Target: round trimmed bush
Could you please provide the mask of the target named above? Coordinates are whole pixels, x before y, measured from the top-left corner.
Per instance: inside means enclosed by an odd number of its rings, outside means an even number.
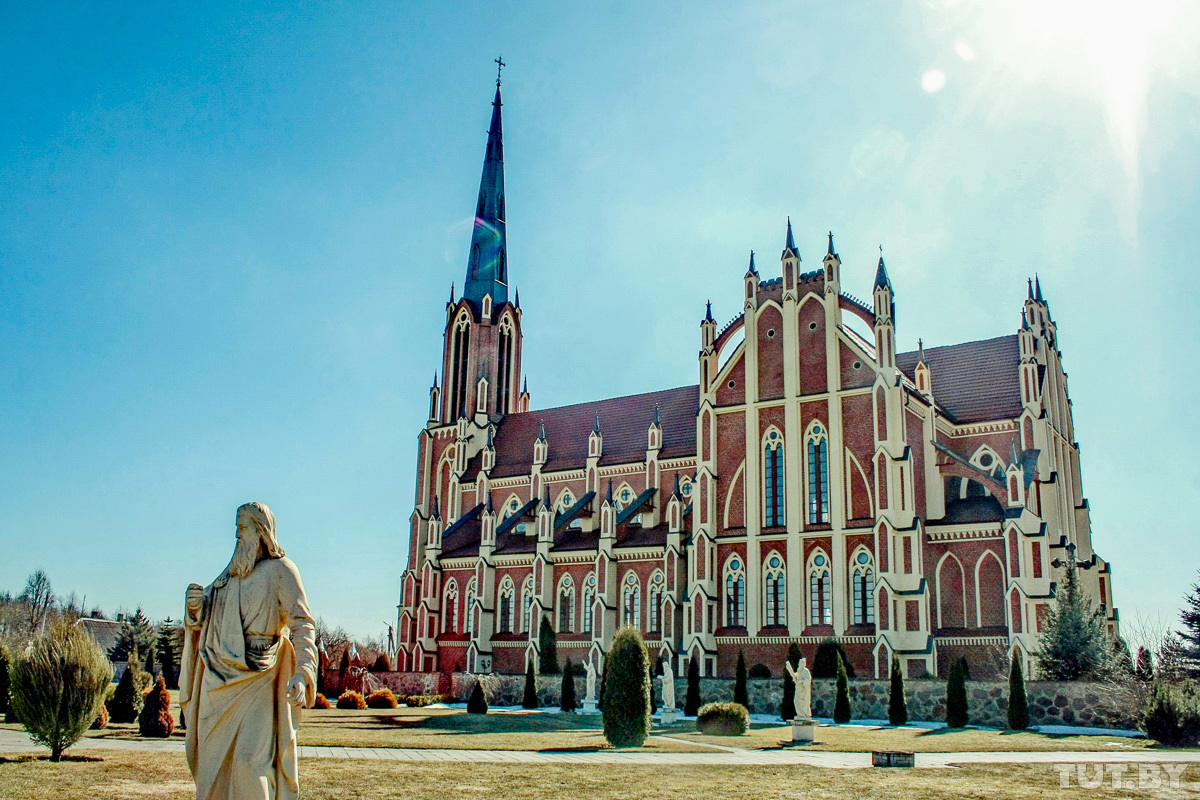
[[[144,702],[142,710],[139,715],[139,734],[144,737],[155,738],[169,738],[174,730],[174,721],[170,709],[170,697],[164,678],[160,676],[152,688],[144,696]]]
[[[605,675],[607,680],[605,689],[603,719],[605,737],[611,746],[621,748],[642,746],[649,733],[651,724],[651,687],[649,654],[639,632],[631,628],[622,628],[615,636],[606,660]]]
[[[397,698],[391,690],[387,688],[383,688],[369,694],[366,699],[366,703],[369,708],[378,709],[389,709],[398,707]]]
[[[362,695],[355,691],[351,690],[342,693],[338,698],[336,705],[337,709],[348,710],[362,710],[366,708],[366,702]]]
[[[697,729],[702,733],[710,735],[737,736],[745,734],[749,726],[749,711],[745,706],[738,703],[723,703],[708,703],[699,709],[696,720]]]
[[[331,708],[331,706],[324,694],[317,693],[312,708],[317,709],[326,710]]]

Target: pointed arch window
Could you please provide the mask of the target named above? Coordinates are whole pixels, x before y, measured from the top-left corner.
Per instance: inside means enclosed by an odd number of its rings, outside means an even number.
[[[776,527],[785,525],[784,512],[784,460],[783,439],[778,430],[771,429],[766,436],[764,446],[764,527]]]
[[[866,550],[860,550],[856,554],[852,563],[853,625],[867,625],[875,623],[874,595],[875,581],[872,558]]]
[[[832,625],[832,613],[831,580],[828,560],[823,552],[818,552],[812,558],[808,571],[809,593],[809,625]]]
[[[570,575],[566,575],[560,583],[559,591],[558,628],[560,633],[572,633],[575,614],[575,592],[573,582]]]
[[[514,633],[514,618],[515,614],[514,593],[514,588],[511,580],[506,577],[501,586],[499,608],[499,617],[500,633]]]
[[[640,584],[635,574],[631,571],[626,575],[623,592],[622,616],[624,625],[636,629],[640,629],[641,604],[640,599]]]
[[[768,557],[765,564],[764,600],[765,614],[765,624],[769,626],[786,626],[786,580],[783,561],[778,554],[773,552]]]
[[[648,630],[652,632],[662,632],[662,610],[665,582],[662,572],[656,571],[651,578],[649,592],[649,621]]]
[[[466,593],[466,600],[464,605],[466,621],[466,633],[470,636],[475,637],[477,628],[476,623],[475,605],[476,591],[476,581],[473,577],[468,585]]]
[[[593,606],[595,601],[596,583],[596,578],[594,572],[587,577],[584,587],[583,598],[583,632],[590,634],[593,632]]]
[[[532,631],[532,613],[531,615],[533,600],[533,582],[532,575],[526,578],[522,591],[522,618],[521,623],[523,632],[528,632]]]
[[[447,419],[454,420],[465,412],[467,375],[470,339],[470,326],[467,318],[464,314],[459,320],[452,335],[450,364],[451,372],[449,399],[449,405]]]
[[[745,623],[745,568],[740,556],[735,556],[727,563],[725,579],[725,625],[731,627],[743,627]]]
[[[808,500],[808,523],[813,524],[830,523],[829,507],[828,450],[827,436],[821,424],[815,424],[811,430],[807,440]]]
[[[459,613],[458,600],[459,596],[457,583],[452,579],[446,583],[444,594],[444,609],[445,617],[443,623],[443,628],[446,633],[457,633],[459,629]]]
[[[513,369],[514,342],[513,327],[507,315],[500,327],[498,362],[498,412],[504,415],[511,412],[511,401],[514,388]]]

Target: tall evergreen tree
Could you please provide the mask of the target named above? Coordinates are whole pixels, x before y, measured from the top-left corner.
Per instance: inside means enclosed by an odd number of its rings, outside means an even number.
[[[795,685],[790,673],[785,666],[783,681],[783,696],[781,706],[781,717],[786,722],[790,722],[796,715],[794,700]],[[802,652],[798,643],[793,641],[789,644],[786,657],[786,661],[791,663],[793,668],[797,668],[802,657]]]
[[[904,681],[898,656],[893,653],[890,666],[889,719],[890,725],[901,726],[906,724],[908,720],[908,713],[905,696]]]
[[[562,671],[562,680],[560,692],[560,709],[564,712],[573,712],[577,709],[577,705],[574,682],[574,666],[572,660],[568,657]]]
[[[1013,730],[1026,730],[1029,725],[1029,713],[1026,690],[1021,661],[1018,650],[1014,648],[1011,658],[1009,681],[1009,693],[1007,714],[1008,718],[1008,727]]]
[[[1139,646],[1135,670],[1135,676],[1139,681],[1148,683],[1153,680],[1154,672],[1152,657],[1148,648]]]
[[[951,665],[947,686],[946,711],[946,723],[949,728],[965,728],[969,721],[968,702],[966,690],[966,669],[963,661],[959,658]]]
[[[684,712],[685,716],[696,716],[701,705],[700,690],[699,683],[700,677],[698,660],[693,656],[689,662]]]
[[[651,727],[650,704],[651,687],[649,655],[640,634],[636,629],[626,627],[620,630],[614,638],[606,660],[605,672],[608,677],[607,697],[603,714],[604,734],[609,744],[615,747],[641,747],[648,735]]]
[[[9,707],[10,664],[11,660],[8,649],[5,645],[0,644],[0,713],[8,713]]]
[[[543,616],[539,629],[539,673],[544,674],[557,674],[559,670],[556,649],[557,644],[555,631],[547,618]]]
[[[539,703],[537,693],[537,687],[533,661],[530,659],[527,664],[524,689],[522,701],[522,707],[526,709],[535,709],[539,707]]]
[[[747,678],[747,671],[743,652],[739,650],[736,671],[734,693],[734,702],[740,704],[748,709],[750,708],[748,693]]]
[[[851,707],[849,694],[848,677],[846,662],[839,657],[837,663],[836,693],[834,715],[834,721],[839,724],[848,723],[852,717]]]
[[[1071,681],[1102,673],[1110,658],[1109,640],[1102,611],[1093,607],[1090,599],[1080,590],[1073,547],[1067,560],[1063,583],[1058,586],[1055,602],[1046,606],[1038,649],[1035,654],[1038,664],[1039,678],[1046,680]]]
[[[169,618],[159,625],[157,642],[158,660],[165,681],[168,689],[178,689],[177,672],[182,646],[182,627]]]
[[[133,616],[127,616],[118,633],[117,641],[108,653],[110,660],[114,662],[128,661],[131,653],[135,653],[134,657],[140,664],[145,662],[148,653],[152,653],[156,648],[158,634],[152,623],[145,615],[139,606]]]
[[[1181,613],[1181,620],[1183,624],[1183,630],[1180,635],[1183,653],[1186,660],[1185,668],[1193,678],[1200,677],[1200,581],[1191,587],[1190,593],[1185,597],[1185,605]]]

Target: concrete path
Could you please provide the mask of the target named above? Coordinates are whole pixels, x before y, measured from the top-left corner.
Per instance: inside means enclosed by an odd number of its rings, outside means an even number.
[[[780,766],[795,765],[843,769],[871,767],[870,753],[818,752],[798,749],[752,750],[725,748],[720,752],[692,753],[662,753],[606,751],[588,752],[545,752],[523,751],[331,747],[319,746],[301,746],[300,758],[380,759],[413,762],[450,762],[536,764],[600,764],[714,766]],[[917,754],[917,766],[934,768],[977,763],[1185,763],[1200,764],[1200,751],[1186,752],[1126,750],[1111,752],[977,752]],[[84,738],[70,750],[127,750],[183,753],[183,743],[178,740],[136,740]],[[0,730],[0,752],[46,752],[45,748],[33,744],[24,732]]]

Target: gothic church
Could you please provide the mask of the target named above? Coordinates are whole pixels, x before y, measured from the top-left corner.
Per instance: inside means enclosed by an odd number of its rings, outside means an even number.
[[[500,85],[497,81],[463,295],[447,304],[441,375],[431,390],[428,423],[419,435],[417,484],[399,621],[399,670],[519,673],[537,652],[539,625],[548,619],[557,633],[558,657],[599,662],[618,627],[637,627],[654,655],[672,659],[680,675],[695,658],[705,675],[732,676],[739,652],[779,676],[789,642],[798,642],[809,658],[826,638],[841,642],[859,676],[886,677],[894,653],[910,676],[943,675],[954,658],[966,656],[977,678],[1003,669],[1012,650],[1030,662],[1045,605],[1054,596],[1057,570],[1071,557],[1080,565],[1080,582],[1116,630],[1109,564],[1095,554],[1056,328],[1039,285],[1031,284],[1014,334],[897,354],[895,294],[882,255],[876,266],[871,304],[846,294],[832,235],[818,269],[803,273],[789,220],[776,278],[760,276],[753,254],[740,286],[743,313],[719,329],[709,310],[699,324],[698,384],[535,411],[522,372],[522,310],[509,288]]]

